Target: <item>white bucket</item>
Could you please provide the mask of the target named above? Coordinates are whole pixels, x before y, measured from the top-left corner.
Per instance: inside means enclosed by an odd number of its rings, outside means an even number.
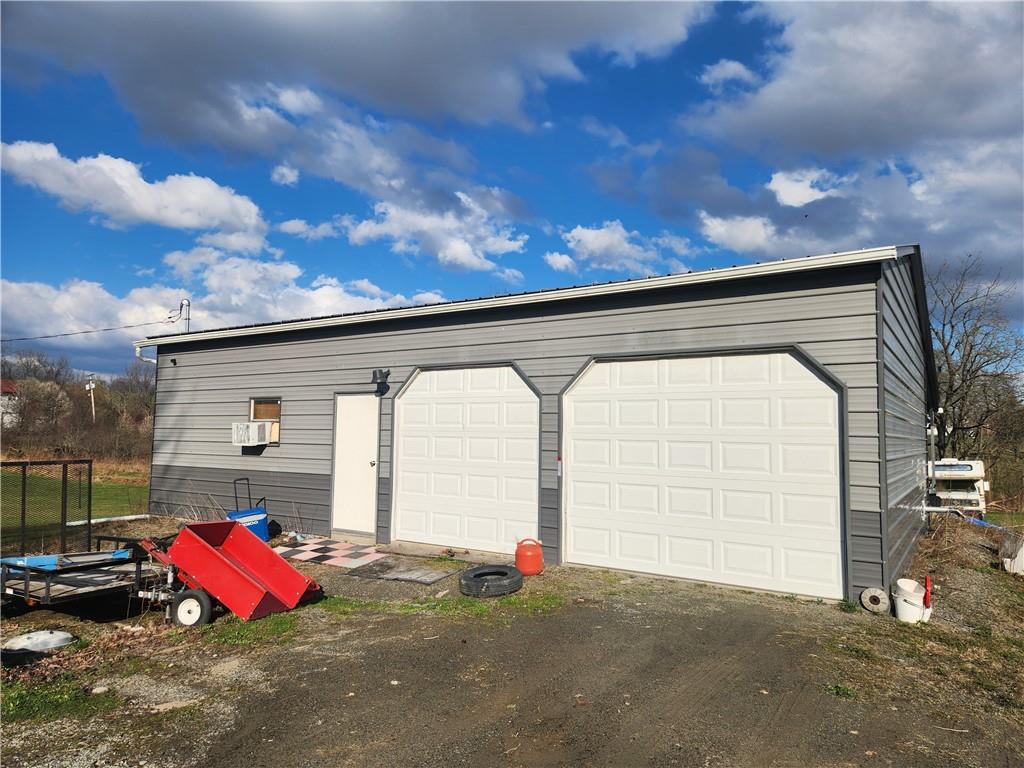
[[[908,601],[905,597],[897,596],[895,600],[896,617],[899,621],[907,623],[916,623],[926,621],[926,613],[930,616],[931,610]]]
[[[925,592],[925,587],[913,579],[902,578],[897,580],[894,595],[896,599],[903,598],[915,605],[923,607]]]

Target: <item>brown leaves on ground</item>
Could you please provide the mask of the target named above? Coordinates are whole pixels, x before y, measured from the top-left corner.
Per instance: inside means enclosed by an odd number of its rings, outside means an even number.
[[[134,625],[118,625],[114,631],[107,631],[88,643],[80,641],[36,660],[22,665],[2,669],[2,679],[5,684],[16,681],[29,682],[44,682],[68,676],[76,677],[107,668],[117,667],[133,659],[150,659],[155,649],[170,638],[167,633],[175,631],[171,626],[160,623]]]

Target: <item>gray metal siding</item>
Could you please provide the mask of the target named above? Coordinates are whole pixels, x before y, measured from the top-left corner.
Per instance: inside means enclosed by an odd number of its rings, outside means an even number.
[[[921,512],[926,492],[927,359],[922,341],[911,266],[909,258],[883,264],[879,286],[880,367],[882,382],[882,446],[885,455],[883,468],[885,499],[883,528],[886,553],[886,566],[882,581],[887,584],[899,577],[908,565],[918,538],[924,528]]]
[[[235,511],[233,479],[244,475],[250,480],[253,502],[265,496],[269,515],[281,523],[283,528],[311,532],[329,532],[330,510],[329,506],[330,477],[324,475],[256,470],[248,467],[243,475],[218,468],[185,467],[153,464],[151,476],[150,509],[153,513],[214,519],[221,516],[224,511]],[[246,507],[245,486],[241,483],[239,503]]]
[[[264,472],[276,477],[321,478],[306,486],[318,509],[329,510],[333,400],[335,391],[369,391],[372,368],[391,368],[391,389],[382,403],[377,536],[382,543],[390,540],[390,494],[393,395],[417,367],[514,361],[541,393],[541,488],[539,525],[548,558],[557,559],[560,534],[560,495],[558,474],[560,393],[589,358],[674,351],[684,353],[707,349],[800,346],[846,384],[848,401],[850,508],[848,520],[852,582],[857,588],[882,584],[876,309],[877,264],[810,273],[691,287],[655,294],[618,296],[406,322],[385,320],[376,324],[179,345],[160,352],[153,466],[218,472],[223,478]],[[282,397],[281,446],[267,448],[261,456],[245,456],[230,444],[230,422],[247,420],[250,396]],[[161,510],[171,510],[176,495],[188,492],[172,482],[159,485]],[[297,488],[298,480],[281,481],[280,488]],[[322,517],[325,532],[330,524],[326,510]]]

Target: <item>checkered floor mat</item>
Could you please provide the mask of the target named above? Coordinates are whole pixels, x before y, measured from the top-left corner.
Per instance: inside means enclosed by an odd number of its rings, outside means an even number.
[[[386,558],[386,554],[378,552],[373,546],[358,545],[336,541],[325,539],[306,539],[297,544],[289,546],[279,546],[273,549],[283,557],[306,562],[313,562],[347,568],[355,568]]]

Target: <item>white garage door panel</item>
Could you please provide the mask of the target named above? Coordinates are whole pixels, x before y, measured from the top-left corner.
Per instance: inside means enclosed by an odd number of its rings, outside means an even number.
[[[842,597],[838,397],[827,385],[788,353],[706,358],[595,363],[565,395],[565,446],[566,559],[574,562],[729,583],[745,586],[829,597]]]
[[[539,400],[512,368],[505,367],[420,372],[397,399],[395,416],[396,444],[395,467],[394,538],[399,540],[511,553],[518,539],[537,536],[538,506]]]

